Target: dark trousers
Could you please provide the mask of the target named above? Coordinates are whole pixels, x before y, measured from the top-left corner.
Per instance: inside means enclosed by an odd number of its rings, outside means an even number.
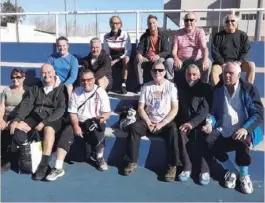
[[[204,145],[204,134],[202,134],[201,130],[197,129],[192,129],[187,135],[187,136],[179,134],[180,140],[180,160],[182,161],[183,165],[184,166],[183,171],[191,171],[192,167],[192,163],[191,162],[190,157],[194,158],[194,160],[198,161],[198,162],[200,166],[200,173],[203,173],[210,172],[208,164],[206,161],[207,159],[208,158],[204,156],[204,150],[205,152]]]
[[[249,149],[251,141],[251,136],[248,135],[246,139],[244,140],[236,140],[231,137],[224,137],[218,130],[214,129],[211,134],[206,136],[206,142],[211,152],[215,158],[221,162],[225,162],[229,157],[227,153],[231,151],[235,151],[235,161],[238,166],[249,166],[251,163],[251,158],[249,154]]]
[[[126,160],[129,162],[137,162],[139,153],[139,148],[142,135],[143,136],[145,136],[147,132],[149,132],[148,128],[146,124],[142,119],[138,119],[135,123],[133,123],[129,132],[127,139],[127,147]],[[173,166],[177,166],[178,160],[179,151],[178,150],[178,135],[177,131],[176,124],[172,121],[161,129],[156,135],[160,136],[165,139],[166,146],[167,150],[167,161],[168,165]]]
[[[1,161],[5,162],[9,160],[9,154],[11,149],[12,137],[9,132],[9,130],[5,130],[1,131]]]

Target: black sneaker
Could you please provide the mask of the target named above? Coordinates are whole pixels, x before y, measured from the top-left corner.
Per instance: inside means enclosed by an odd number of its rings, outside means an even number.
[[[107,171],[108,170],[108,166],[103,157],[99,157],[101,158],[97,158],[96,161],[97,167],[99,171]]]
[[[121,94],[127,94],[127,90],[126,85],[124,82],[121,87]]]
[[[47,176],[50,171],[50,169],[51,169],[49,165],[39,165],[35,173],[33,174],[32,179],[35,180],[42,180]]]
[[[8,161],[1,163],[1,172],[8,172],[6,171],[10,170],[11,166],[11,163]]]

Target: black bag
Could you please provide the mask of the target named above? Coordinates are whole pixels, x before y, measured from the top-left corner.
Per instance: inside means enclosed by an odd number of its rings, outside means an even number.
[[[30,173],[34,172],[32,167],[32,163],[31,146],[32,142],[34,141],[41,142],[39,132],[36,130],[35,129],[32,133],[31,137],[27,140],[27,142],[19,146],[19,171],[23,173]]]

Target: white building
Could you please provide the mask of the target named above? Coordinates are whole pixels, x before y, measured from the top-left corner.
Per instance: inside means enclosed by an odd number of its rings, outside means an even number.
[[[258,0],[198,0],[164,0],[164,9],[206,9],[229,8],[258,8]],[[223,25],[222,18],[230,12],[223,12],[219,14],[219,12],[197,12],[197,26],[204,28],[205,32],[216,33],[219,25],[221,30]],[[254,38],[255,34],[256,21],[257,17],[257,12],[235,12],[239,17],[239,29],[245,31],[251,39]],[[180,27],[184,26],[183,25],[183,20],[185,13],[166,13],[166,16],[170,19]],[[263,19],[260,27],[262,39],[264,40],[264,13],[263,15]]]

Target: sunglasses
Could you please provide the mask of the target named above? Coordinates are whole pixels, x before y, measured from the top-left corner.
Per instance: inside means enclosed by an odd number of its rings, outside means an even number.
[[[163,69],[152,69],[151,71],[155,73],[159,72],[163,72],[165,70]]]
[[[196,19],[184,19],[184,22],[192,22]]]
[[[233,23],[236,21],[234,20],[227,20],[224,22],[229,23],[229,22]]]
[[[85,83],[86,82],[90,82],[95,78],[93,77],[94,78],[82,79],[81,78],[81,82]]]
[[[112,22],[113,25],[117,25],[121,24],[121,22]]]
[[[11,80],[18,79],[20,79],[24,77],[18,76],[13,76],[12,75]]]

